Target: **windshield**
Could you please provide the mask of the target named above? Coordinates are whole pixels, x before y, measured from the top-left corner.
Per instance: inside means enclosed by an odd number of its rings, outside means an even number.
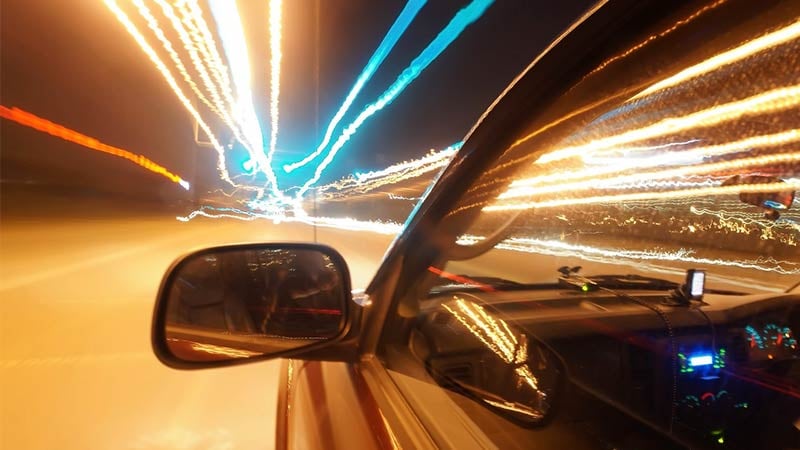
[[[463,194],[444,215],[430,244],[435,255],[417,268],[426,282],[411,280],[385,333],[383,356],[394,379],[439,445],[465,449],[462,434],[483,438],[483,448],[793,448],[800,440],[800,295],[800,205],[796,193],[800,185],[800,15],[796,2],[760,3],[718,0],[675,10],[665,2],[654,2],[635,12],[626,9],[607,25],[604,8],[582,29],[590,36],[596,25],[605,29],[585,58],[569,67],[583,67],[553,103],[528,98],[518,129],[508,129],[484,150],[500,155],[477,176],[464,181]],[[525,92],[537,70],[554,70],[536,65],[508,95]]]
[[[544,126],[539,119],[516,137],[502,159],[474,184],[450,217],[474,220],[458,241],[459,245],[479,247],[488,238],[496,241],[489,251],[463,261],[449,261],[444,269],[450,273],[495,277],[521,282],[545,282],[555,279],[557,267],[581,265],[583,273],[636,273],[682,281],[687,268],[706,268],[709,285],[750,292],[783,291],[800,281],[800,207],[794,193],[800,184],[800,112],[800,88],[798,23],[784,17],[766,17],[718,37],[709,38],[703,46],[682,52],[640,51],[584,78],[551,112],[569,108],[572,112]],[[605,86],[598,102],[597,85]]]

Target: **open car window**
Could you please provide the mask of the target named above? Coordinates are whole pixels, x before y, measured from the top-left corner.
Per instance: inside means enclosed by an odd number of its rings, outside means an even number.
[[[800,357],[796,336],[800,331],[800,297],[794,287],[800,279],[800,105],[800,11],[796,2],[754,3],[718,0],[681,9],[644,31],[616,37],[612,48],[602,48],[605,57],[551,105],[532,105],[526,127],[516,134],[497,162],[476,179],[440,225],[458,239],[428,271],[439,278],[419,300],[419,311],[390,334],[384,356],[398,383],[431,431],[445,446],[462,442],[434,417],[449,413],[473,433],[502,448],[785,448],[800,443]],[[432,385],[447,393],[447,406],[426,404]]]

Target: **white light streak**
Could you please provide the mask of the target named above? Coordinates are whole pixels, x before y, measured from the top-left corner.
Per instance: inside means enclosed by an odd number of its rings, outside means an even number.
[[[595,152],[630,143],[677,133],[682,131],[704,127],[708,127],[743,117],[776,112],[795,107],[800,103],[800,84],[787,87],[777,88],[744,99],[726,103],[684,115],[666,118],[652,124],[615,135],[591,141],[585,144],[562,148],[542,155],[536,162],[541,164],[580,156],[585,153]]]

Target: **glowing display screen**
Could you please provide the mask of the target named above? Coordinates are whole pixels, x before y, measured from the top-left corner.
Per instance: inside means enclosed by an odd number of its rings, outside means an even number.
[[[694,298],[697,297],[702,297],[704,290],[704,283],[705,273],[701,271],[693,271],[690,276],[690,296]]]
[[[709,354],[707,355],[700,355],[694,356],[689,358],[689,365],[692,367],[705,366],[712,365],[713,361],[713,356]]]

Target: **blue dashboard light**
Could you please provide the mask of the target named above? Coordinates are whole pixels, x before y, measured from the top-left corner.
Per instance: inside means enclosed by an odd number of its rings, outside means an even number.
[[[713,364],[713,359],[712,355],[708,354],[698,355],[689,357],[689,365],[692,367],[704,366],[708,366]]]

